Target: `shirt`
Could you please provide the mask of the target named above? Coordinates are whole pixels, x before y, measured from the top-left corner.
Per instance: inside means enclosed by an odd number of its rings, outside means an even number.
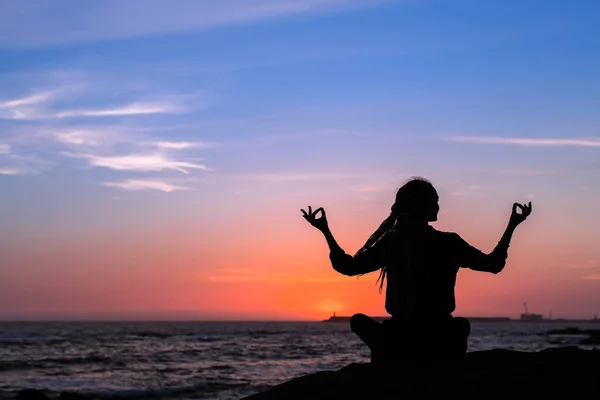
[[[342,250],[330,252],[330,259],[335,270],[346,275],[351,276],[373,272],[385,266],[387,283],[385,308],[388,313],[398,319],[428,319],[451,314],[455,309],[455,286],[457,273],[461,267],[485,272],[498,273],[504,268],[507,255],[507,244],[499,244],[490,254],[486,254],[469,244],[456,233],[438,231],[429,226],[420,233],[412,233],[404,238],[400,235],[388,234],[371,247],[353,257]]]

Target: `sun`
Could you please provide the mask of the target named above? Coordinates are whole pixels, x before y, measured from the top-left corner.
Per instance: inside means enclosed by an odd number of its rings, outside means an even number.
[[[341,314],[345,309],[344,303],[338,300],[332,299],[324,299],[318,301],[315,305],[315,311],[320,313],[324,313],[329,316],[334,313]]]

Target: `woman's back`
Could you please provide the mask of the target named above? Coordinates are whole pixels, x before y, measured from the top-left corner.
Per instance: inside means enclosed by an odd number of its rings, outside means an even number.
[[[396,318],[412,320],[420,320],[447,315],[453,312],[455,308],[455,300],[454,291],[456,276],[460,266],[454,239],[455,234],[435,230],[431,225],[419,232],[407,232],[403,235],[393,235],[389,243],[388,261],[386,267],[387,283],[385,307],[388,313]]]

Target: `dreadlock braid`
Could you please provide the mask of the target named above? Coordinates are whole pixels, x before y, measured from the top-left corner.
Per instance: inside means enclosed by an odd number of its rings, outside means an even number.
[[[410,233],[408,229],[408,222],[411,216],[410,211],[411,206],[419,195],[418,191],[425,186],[432,186],[428,180],[420,177],[413,177],[397,191],[395,202],[391,208],[391,213],[368,239],[364,245],[357,251],[356,256],[368,250],[380,252],[386,263],[381,269],[377,282],[381,293],[387,273],[388,264],[393,261],[400,267],[398,271],[400,280],[403,284],[403,293],[405,297],[405,303],[409,308],[408,312],[411,311],[414,298],[414,286],[415,272],[411,263],[411,254]],[[393,294],[395,302],[402,293],[398,292]],[[377,245],[384,239],[388,242],[386,246]]]

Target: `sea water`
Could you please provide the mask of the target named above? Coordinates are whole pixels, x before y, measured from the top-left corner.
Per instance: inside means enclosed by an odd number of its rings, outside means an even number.
[[[51,395],[64,390],[107,397],[191,399],[239,399],[295,377],[323,370],[335,370],[354,362],[368,362],[370,352],[351,332],[347,323],[295,322],[0,322],[0,399],[13,398],[18,390],[25,388],[42,389]],[[583,329],[597,328],[599,324],[573,323],[532,323],[510,322],[494,323],[472,323],[469,351],[483,350],[501,347],[516,350],[535,351],[547,347],[577,345],[581,337],[547,335],[548,330],[577,326]]]

